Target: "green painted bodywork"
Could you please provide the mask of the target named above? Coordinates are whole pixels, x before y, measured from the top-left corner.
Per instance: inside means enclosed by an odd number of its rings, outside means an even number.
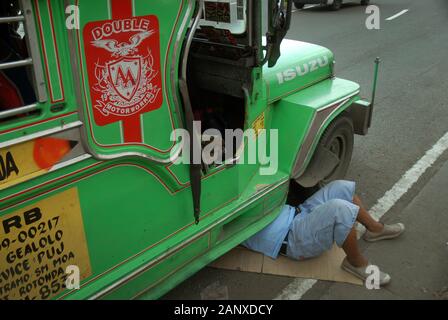
[[[332,74],[332,69],[334,61],[333,55],[331,51],[321,46],[303,42],[285,39],[281,45],[281,50],[282,54],[276,65],[271,68],[265,66],[263,75],[268,89],[268,101],[273,102],[281,99],[330,77]]]
[[[81,32],[68,33],[65,27],[65,12],[63,2],[55,0],[37,0],[45,39],[41,39],[48,54],[46,60],[42,49],[42,63],[50,68],[46,81],[54,90],[54,98],[61,99],[62,92],[57,74],[59,64],[64,95],[61,101],[40,103],[41,115],[0,124],[0,143],[80,121],[84,124],[85,147],[99,157],[90,157],[60,169],[0,191],[0,217],[73,187],[78,189],[92,272],[91,276],[84,280],[80,289],[65,292],[55,298],[74,299],[87,299],[126,278],[123,283],[100,298],[106,299],[157,298],[273,221],[286,201],[291,173],[305,136],[318,110],[350,95],[350,100],[327,119],[315,137],[306,165],[322,132],[335,117],[358,99],[359,86],[353,82],[332,77],[333,54],[326,48],[302,42],[284,41],[281,58],[274,68],[255,67],[253,71],[253,90],[246,102],[245,128],[251,128],[255,120],[264,112],[265,118],[265,129],[279,129],[279,170],[275,175],[263,176],[259,174],[260,164],[223,166],[204,175],[202,179],[202,208],[200,224],[195,225],[189,180],[189,167],[185,165],[160,164],[141,157],[124,156],[108,160],[98,158],[128,152],[139,153],[165,161],[169,159],[169,148],[176,148],[170,138],[172,128],[182,127],[183,116],[176,107],[176,100],[181,101],[178,92],[173,92],[170,84],[164,93],[164,104],[160,109],[143,117],[146,143],[163,151],[158,151],[142,146],[101,147],[93,142],[93,136],[104,145],[120,143],[118,123],[102,127],[89,123],[87,116],[92,104],[88,97],[89,84],[85,72],[85,59],[81,30],[87,22],[109,19],[107,0],[80,0],[72,3],[80,6]],[[178,75],[169,71],[179,69],[181,47],[185,39],[184,21],[191,21],[195,1],[182,0],[149,1],[134,0],[135,15],[157,14],[161,27],[161,56],[167,64],[162,64],[163,83],[177,83]],[[48,2],[51,7],[57,45],[50,38]],[[50,107],[62,103],[65,109],[56,113],[50,112]]]

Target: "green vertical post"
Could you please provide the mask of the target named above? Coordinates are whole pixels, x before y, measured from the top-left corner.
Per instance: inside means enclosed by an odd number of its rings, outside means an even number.
[[[375,60],[374,80],[373,86],[372,97],[372,106],[374,105],[376,93],[377,83],[378,73],[379,69],[379,65],[381,61],[379,57],[378,56]]]

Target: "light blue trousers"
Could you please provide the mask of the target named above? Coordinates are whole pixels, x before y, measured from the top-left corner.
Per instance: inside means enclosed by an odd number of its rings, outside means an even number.
[[[355,183],[350,181],[338,180],[327,185],[312,196],[299,206],[301,213],[294,218],[289,231],[287,243],[287,255],[294,259],[300,260],[318,256],[331,249],[335,242],[341,248],[356,221],[359,210],[359,207],[352,203],[355,193]]]

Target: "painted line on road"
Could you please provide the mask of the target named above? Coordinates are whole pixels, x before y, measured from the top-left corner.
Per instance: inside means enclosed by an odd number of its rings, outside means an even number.
[[[377,220],[384,216],[395,204],[402,196],[406,194],[409,190],[419,179],[435,162],[448,148],[448,132],[434,144],[432,148],[427,151],[424,156],[413,165],[390,190],[385,193],[369,211],[370,214]],[[300,300],[306,292],[308,292],[317,282],[317,280],[311,279],[302,279],[298,278],[286,287],[274,300]],[[358,229],[360,237],[364,231],[364,230]]]
[[[378,200],[376,204],[371,208],[370,213],[374,218],[379,219],[392,208],[392,207],[418,180],[435,162],[448,148],[448,131],[431,149],[427,151],[423,157],[409,169],[395,185],[388,191],[385,194],[382,198]]]
[[[297,280],[295,280],[283,290],[281,294],[273,300],[300,300],[305,293],[313,287],[313,286],[317,281],[318,280],[310,279],[301,279],[299,282],[297,278]]]
[[[410,9],[407,9],[403,10],[396,14],[388,18],[385,19],[388,21],[390,21],[397,18],[402,15],[408,12],[409,10]]]

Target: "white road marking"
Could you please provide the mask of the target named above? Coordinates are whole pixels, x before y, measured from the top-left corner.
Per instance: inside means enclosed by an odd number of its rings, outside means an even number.
[[[313,286],[317,281],[313,279],[296,279],[289,285],[285,288],[279,296],[274,299],[277,300],[300,300],[305,293],[313,287]]]
[[[427,151],[423,157],[409,169],[395,185],[388,191],[385,194],[382,198],[378,200],[376,204],[371,208],[370,213],[374,218],[379,219],[392,208],[392,207],[418,180],[423,175],[427,169],[431,167],[434,163],[442,154],[442,153],[448,149],[448,131],[431,149]]]
[[[390,190],[385,193],[369,211],[372,216],[377,220],[384,216],[394,205],[418,180],[435,162],[448,148],[448,132],[435,144],[426,152],[424,156],[413,165]],[[317,281],[313,279],[307,279],[297,278],[285,288],[283,290],[274,300],[300,300],[306,292],[312,288]],[[358,234],[361,236],[362,232]]]
[[[403,10],[396,14],[388,18],[385,19],[388,21],[390,21],[396,18],[397,18],[402,15],[408,12],[409,10],[410,9],[406,9],[404,10]]]

